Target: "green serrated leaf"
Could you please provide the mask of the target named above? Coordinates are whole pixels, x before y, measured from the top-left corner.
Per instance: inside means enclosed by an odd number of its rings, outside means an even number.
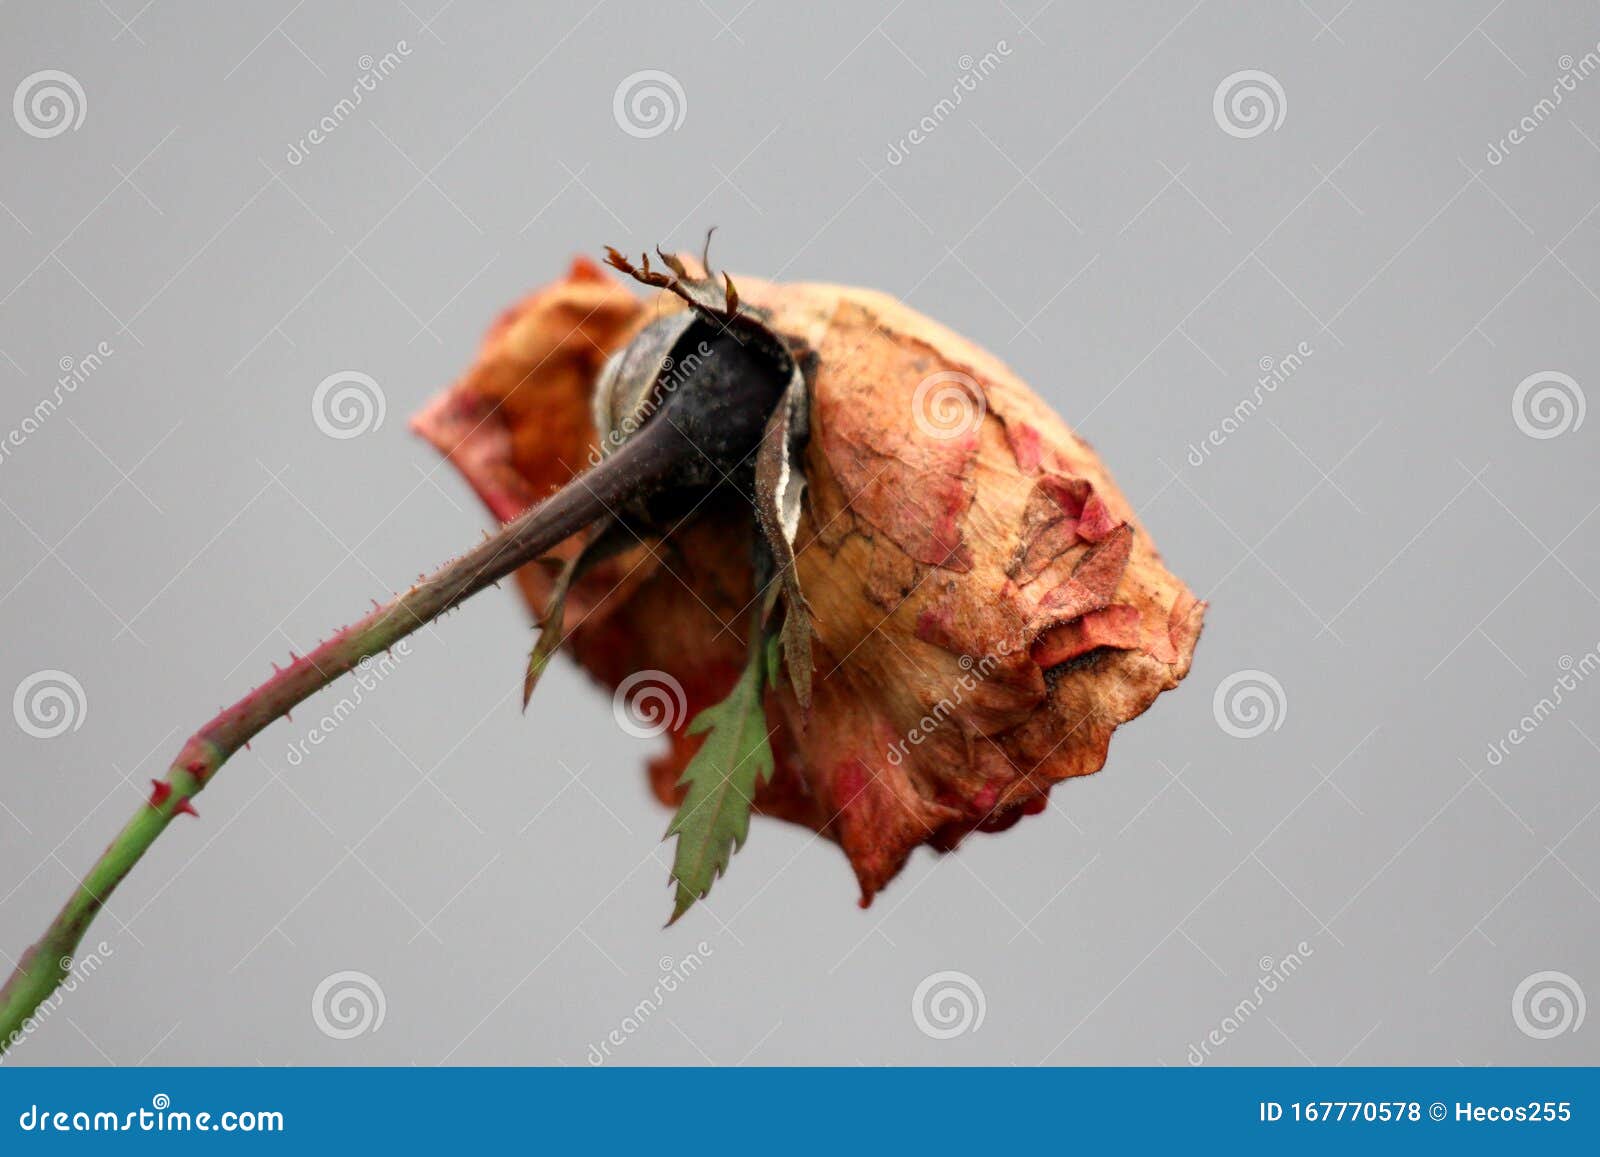
[[[671,877],[677,884],[675,906],[669,925],[708,894],[715,879],[726,870],[733,852],[744,845],[757,787],[772,774],[774,763],[764,707],[764,692],[772,659],[758,625],[744,672],[726,699],[698,714],[689,726],[689,734],[707,733],[705,741],[685,769],[678,786],[689,789],[666,833],[678,838]]]
[[[563,630],[565,603],[572,585],[594,566],[624,549],[637,539],[623,523],[614,521],[609,523],[557,572],[544,613],[538,620],[539,634],[529,658],[523,685],[523,707],[525,711],[540,678],[566,637]]]

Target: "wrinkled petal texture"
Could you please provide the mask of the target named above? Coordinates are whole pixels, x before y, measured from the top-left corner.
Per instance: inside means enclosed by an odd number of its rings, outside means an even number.
[[[846,850],[867,904],[923,842],[948,850],[972,830],[1000,830],[1045,807],[1052,784],[1102,768],[1112,733],[1180,681],[1189,668],[1206,606],[1170,573],[1096,454],[998,360],[946,328],[881,293],[827,285],[776,285],[735,278],[743,300],[771,328],[805,351],[811,402],[806,501],[797,543],[799,580],[815,616],[816,684],[808,711],[783,687],[768,703],[778,770],[757,800],[760,810],[824,831]],[[604,357],[625,344],[648,319],[680,306],[668,296],[642,303],[612,277],[581,259],[564,280],[534,293],[495,324],[474,367],[414,422],[458,466],[497,517],[505,521],[567,481],[596,442],[588,402]],[[683,686],[688,707],[650,771],[657,795],[671,803],[677,778],[700,741],[684,733],[689,718],[727,693],[742,665],[754,513],[741,500],[716,498],[673,533],[596,569],[575,586],[567,605],[568,645],[580,663],[608,687],[639,671],[662,671]],[[518,577],[533,608],[543,610],[549,571],[529,566]]]

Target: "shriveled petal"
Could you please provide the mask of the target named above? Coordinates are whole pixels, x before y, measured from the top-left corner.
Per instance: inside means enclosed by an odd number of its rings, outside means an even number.
[[[1103,767],[1111,734],[1186,674],[1205,609],[1163,563],[1098,456],[1001,363],[963,338],[881,294],[828,286],[769,286],[741,280],[746,300],[770,312],[769,324],[816,349],[808,509],[798,566],[817,617],[819,687],[843,682],[849,694],[820,700],[809,716],[789,714],[816,796],[872,799],[874,823],[862,826],[841,813],[836,831],[857,870],[865,900],[922,841],[949,848],[968,830],[995,830],[1041,808],[1052,783]],[[927,382],[956,382],[972,401],[966,426],[955,436],[918,405],[918,387]]]
[[[737,278],[743,302],[796,351],[810,392],[810,439],[795,565],[815,619],[813,699],[808,710],[783,686],[767,705],[777,770],[756,800],[761,810],[827,833],[848,853],[866,904],[922,843],[949,850],[973,830],[996,831],[1044,808],[1052,784],[1102,768],[1112,733],[1187,674],[1206,608],[1167,568],[1098,456],[996,358],[884,294],[826,285],[775,285]],[[496,324],[474,369],[417,420],[418,427],[460,467],[499,518],[510,518],[581,469],[594,439],[588,404],[602,360],[660,312],[683,307],[669,296],[643,305],[607,275],[581,260],[563,281],[536,293]],[[644,546],[586,577],[568,602],[569,648],[583,666],[610,687],[645,669],[662,672],[682,685],[687,706],[650,772],[657,795],[672,802],[679,775],[701,740],[683,733],[691,717],[726,694],[742,667],[754,512],[737,500],[716,502],[665,542]],[[549,586],[546,573],[530,566],[518,577],[537,610]]]

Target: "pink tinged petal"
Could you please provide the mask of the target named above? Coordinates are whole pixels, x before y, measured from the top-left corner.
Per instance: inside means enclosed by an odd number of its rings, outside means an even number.
[[[1119,524],[1099,495],[1091,495],[1083,506],[1077,529],[1079,536],[1085,540],[1094,543],[1102,542]]]
[[[1117,604],[1087,613],[1078,618],[1051,628],[1034,643],[1030,656],[1039,666],[1048,668],[1078,657],[1099,647],[1130,649],[1138,648],[1141,643],[1141,622],[1138,610],[1131,605]]]
[[[1038,471],[1043,456],[1043,447],[1041,435],[1035,427],[1017,420],[1008,419],[1003,422],[1008,442],[1018,467],[1023,472],[1029,475]]]
[[[1090,548],[1077,563],[1070,578],[1044,595],[1038,602],[1034,620],[1039,626],[1050,625],[1071,619],[1108,605],[1127,566],[1131,550],[1132,530],[1125,522],[1098,544]]]

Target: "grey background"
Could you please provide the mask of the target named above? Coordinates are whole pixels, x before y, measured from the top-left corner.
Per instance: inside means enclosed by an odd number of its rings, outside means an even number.
[[[691,246],[715,222],[722,262],[749,275],[865,284],[895,293],[1001,354],[1100,449],[1176,571],[1213,605],[1190,680],[1117,737],[1105,773],[1058,789],[1051,812],[941,858],[927,851],[864,913],[842,854],[797,829],[761,820],[708,905],[667,931],[665,814],[646,794],[641,767],[652,748],[614,726],[609,699],[559,663],[525,718],[515,700],[528,632],[512,592],[491,592],[416,639],[412,654],[301,767],[286,754],[337,691],[239,756],[129,879],[91,934],[112,952],[9,1063],[584,1063],[587,1052],[653,992],[660,966],[705,946],[703,967],[613,1053],[619,1063],[1186,1063],[1187,1052],[1251,993],[1262,967],[1308,945],[1304,966],[1213,1052],[1215,1063],[1600,1062],[1600,1023],[1536,1040],[1517,1029],[1511,995],[1525,976],[1556,969],[1600,997],[1600,686],[1585,681],[1497,767],[1486,752],[1600,642],[1597,416],[1551,439],[1526,436],[1512,417],[1512,392],[1529,374],[1562,371],[1593,393],[1600,326],[1600,77],[1587,78],[1497,166],[1485,154],[1600,37],[1591,3],[932,3],[498,5],[411,0],[343,5],[12,1],[0,8],[0,97],[41,68],[70,72],[86,94],[82,126],[42,140],[0,117],[0,431],[15,429],[53,387],[60,363],[109,342],[115,353],[0,465],[0,692],[44,668],[71,672],[87,701],[77,730],[36,740],[0,712],[0,949],[15,954],[35,937],[190,729],[283,658],[477,538],[487,519],[457,476],[405,430],[405,417],[464,368],[497,310],[603,244]],[[1246,68],[1271,72],[1287,97],[1283,124],[1246,140],[1221,131],[1211,101],[1222,78]],[[311,392],[343,369],[370,374],[386,396],[384,424],[345,441],[318,432]],[[984,1022],[944,1041],[920,1032],[910,1008],[919,981],[944,969],[967,973],[985,994]],[[310,1014],[318,982],[343,969],[369,974],[386,999],[382,1028],[337,1041]],[[644,68],[671,72],[684,92],[682,125],[640,140],[613,119],[614,90]],[[1218,726],[1212,693],[1236,670],[1265,670],[1283,686],[1275,730],[1240,740]],[[361,64],[405,40],[411,55],[300,165],[285,154],[350,89]],[[1198,467],[1187,454],[1300,341],[1315,353]],[[999,41],[1010,54],[898,165],[886,154]]]

